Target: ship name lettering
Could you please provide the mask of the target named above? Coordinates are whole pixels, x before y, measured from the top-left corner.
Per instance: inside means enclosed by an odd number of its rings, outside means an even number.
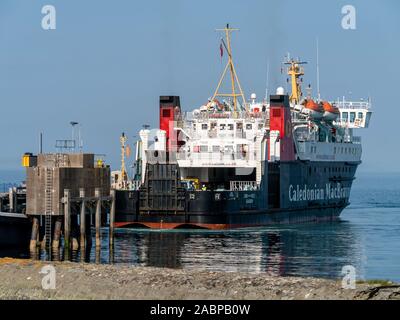
[[[292,185],[289,186],[289,202],[308,201],[323,200],[340,199],[344,199],[349,197],[350,193],[350,188],[341,186],[341,183],[332,184],[328,182],[325,186],[325,189],[317,186],[317,185],[312,186],[304,185],[296,185],[296,188]]]

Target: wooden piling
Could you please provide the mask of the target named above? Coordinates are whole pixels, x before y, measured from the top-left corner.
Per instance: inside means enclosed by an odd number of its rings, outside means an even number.
[[[95,250],[95,262],[96,264],[100,264],[101,260],[101,253],[100,248],[101,250],[100,246],[98,247],[96,247]]]
[[[111,196],[111,207],[110,211],[109,230],[109,239],[110,249],[113,245],[114,241],[114,231],[115,213],[115,206],[116,196],[116,192],[115,190],[111,190],[110,194]]]
[[[58,250],[60,245],[60,239],[61,233],[62,221],[60,217],[57,217],[55,223],[54,227],[54,231],[52,245],[53,250]]]
[[[40,243],[40,249],[43,251],[47,250],[46,249],[46,240],[47,242],[46,238],[46,234],[44,234],[41,242]]]
[[[85,191],[84,189],[80,189],[80,198],[82,198],[80,216],[80,244],[81,250],[84,250],[86,246],[86,210],[85,195]]]
[[[77,251],[79,248],[79,243],[77,238],[73,237],[72,240],[72,249],[73,251]]]
[[[71,221],[71,209],[70,194],[70,190],[65,188],[64,193],[64,236],[65,248],[69,253],[71,243],[70,242]]]
[[[86,246],[90,251],[90,249],[92,245],[92,234],[91,229],[92,225],[90,222],[86,224]],[[92,215],[92,210],[93,209],[89,208],[89,216],[91,217]],[[91,220],[93,219],[89,219]]]
[[[36,215],[35,217],[34,215],[32,223],[32,228],[30,244],[30,250],[31,252],[36,251],[37,242],[39,231],[39,219]]]
[[[78,214],[75,214],[71,216],[71,246],[73,251],[77,251],[79,248],[79,234],[80,232],[78,224]]]
[[[96,248],[101,246],[100,230],[101,224],[101,191],[100,187],[95,189],[96,205],[95,221],[95,225],[96,235],[95,234],[96,242]]]

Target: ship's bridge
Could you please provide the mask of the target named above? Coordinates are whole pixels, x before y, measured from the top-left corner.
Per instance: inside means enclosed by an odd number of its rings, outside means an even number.
[[[334,124],[343,127],[351,129],[368,128],[370,120],[372,114],[370,101],[347,101],[343,100],[338,100],[332,103],[336,105],[340,112],[340,116]]]

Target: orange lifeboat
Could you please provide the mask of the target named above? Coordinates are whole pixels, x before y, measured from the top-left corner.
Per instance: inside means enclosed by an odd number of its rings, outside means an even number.
[[[328,102],[323,100],[322,105],[324,112],[323,116],[324,120],[333,121],[337,119],[339,117],[340,113],[339,109],[335,106],[332,105]]]
[[[324,114],[324,110],[322,106],[311,99],[307,100],[306,99],[304,107],[309,111],[309,115],[313,118],[317,119],[321,119],[322,118]]]

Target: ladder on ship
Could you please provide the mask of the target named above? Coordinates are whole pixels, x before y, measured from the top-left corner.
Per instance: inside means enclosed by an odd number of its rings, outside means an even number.
[[[52,226],[53,199],[53,170],[50,168],[46,168],[45,185],[45,226],[44,224],[45,230],[44,236],[45,242],[45,248],[49,250],[50,253],[51,251]]]

